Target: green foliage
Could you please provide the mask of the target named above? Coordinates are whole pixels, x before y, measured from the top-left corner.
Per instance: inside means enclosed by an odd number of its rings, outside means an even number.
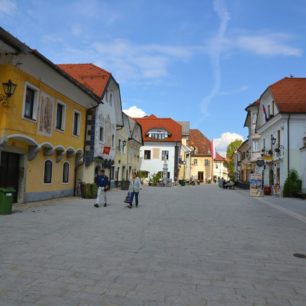
[[[140,171],[138,172],[139,178],[143,179],[148,177],[148,172],[146,171]]]
[[[95,183],[91,184],[87,183],[88,184],[84,184],[83,189],[83,198],[93,199],[97,197],[97,185]]]
[[[285,182],[283,190],[283,196],[286,197],[293,197],[297,195],[297,193],[301,191],[302,182],[299,178],[298,173],[296,170],[291,170]]]
[[[242,140],[237,139],[230,143],[227,148],[226,156],[228,160],[228,162],[227,163],[229,176],[231,181],[235,181],[235,175],[234,162],[233,158],[234,154],[243,142]]]
[[[159,183],[162,176],[162,173],[160,172],[157,173],[152,175],[152,179],[151,180],[152,186],[157,186]]]

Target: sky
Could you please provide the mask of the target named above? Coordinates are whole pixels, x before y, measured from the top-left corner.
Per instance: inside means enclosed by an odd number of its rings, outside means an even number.
[[[0,0],[0,25],[5,29],[32,48],[36,49],[56,64],[63,63],[93,63],[111,72],[120,85],[123,107],[129,114],[137,116],[154,114],[159,117],[170,117],[179,121],[190,121],[191,127],[199,129],[210,139],[215,139],[217,150],[224,155],[227,144],[235,138],[247,138],[247,129],[243,127],[246,114],[245,107],[256,100],[269,85],[287,76],[306,77],[306,62],[305,58],[306,38],[306,2],[302,0],[193,0],[186,1],[178,0],[64,0]]]

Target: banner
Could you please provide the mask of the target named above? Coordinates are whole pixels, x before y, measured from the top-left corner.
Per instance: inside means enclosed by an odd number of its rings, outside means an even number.
[[[106,145],[103,149],[103,154],[108,155],[110,154],[111,147],[106,147]]]

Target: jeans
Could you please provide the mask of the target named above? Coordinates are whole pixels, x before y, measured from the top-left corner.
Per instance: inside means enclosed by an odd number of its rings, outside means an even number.
[[[137,207],[138,205],[138,200],[139,192],[134,192],[133,190],[131,198],[131,205],[132,205],[134,197],[135,194],[135,203]]]
[[[104,187],[98,187],[97,196],[96,203],[98,204],[102,204],[102,197],[104,200],[104,204],[107,204],[107,195],[106,197],[107,192],[105,190],[104,192]]]

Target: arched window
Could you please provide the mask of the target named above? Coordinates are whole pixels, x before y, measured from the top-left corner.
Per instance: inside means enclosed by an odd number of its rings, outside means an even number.
[[[68,183],[69,181],[69,164],[68,162],[64,162],[63,167],[63,183]]]
[[[51,183],[52,179],[52,162],[51,160],[47,160],[45,161],[44,170],[44,183]]]

